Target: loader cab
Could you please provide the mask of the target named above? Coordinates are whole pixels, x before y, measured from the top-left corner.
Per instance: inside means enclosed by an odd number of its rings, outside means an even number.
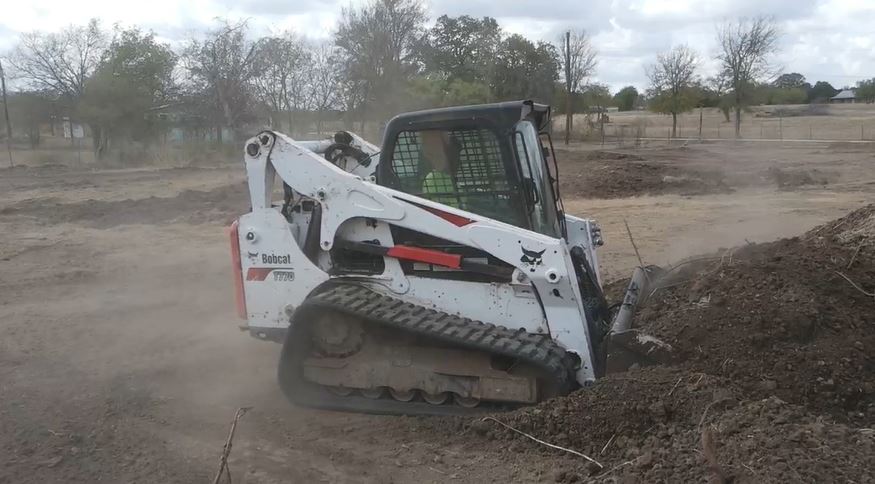
[[[548,131],[550,107],[525,101],[438,109],[402,114],[392,119],[387,126],[376,181],[381,185],[556,238],[565,237],[564,214],[559,196],[555,160]]]

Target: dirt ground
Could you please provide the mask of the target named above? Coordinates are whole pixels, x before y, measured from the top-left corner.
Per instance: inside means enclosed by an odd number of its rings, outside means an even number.
[[[0,482],[202,482],[212,479],[234,410],[243,405],[254,408],[240,421],[230,463],[235,482],[445,482],[572,481],[588,479],[594,470],[580,459],[513,436],[493,422],[356,415],[290,408],[274,382],[279,345],[257,341],[238,331],[234,312],[225,223],[248,208],[240,166],[164,169],[92,170],[54,166],[0,170],[0,433]],[[800,234],[872,201],[875,190],[871,147],[835,145],[704,145],[603,154],[599,147],[577,146],[558,152],[567,211],[600,219],[608,244],[602,249],[602,271],[606,281],[626,276],[637,261],[622,222],[627,220],[646,263],[663,264],[697,254]],[[630,464],[597,480],[672,481],[672,476],[703,481],[709,476],[700,441],[703,423],[720,428],[718,448],[727,471],[750,482],[777,480],[855,480],[854,466],[871,464],[871,435],[857,429],[872,426],[871,413],[831,424],[812,409],[831,410],[829,399],[792,402],[767,383],[753,401],[740,396],[746,390],[733,373],[722,374],[702,364],[702,379],[688,381],[673,368],[646,370],[612,378],[555,406],[541,406],[504,417],[512,424],[615,465]],[[776,425],[802,442],[797,450],[823,469],[790,469],[780,460],[751,461],[746,458],[784,444],[746,437]],[[659,167],[643,190],[629,189],[622,177],[628,161]],[[675,177],[697,178],[701,173],[717,174],[720,190],[676,190]],[[824,173],[828,183],[778,183],[775,173]],[[628,379],[646,382],[619,392],[630,406],[616,405],[611,388],[628,384]],[[592,184],[587,177],[594,162],[608,181]],[[848,441],[859,449],[857,457],[841,453]],[[538,417],[544,411],[565,415],[565,420]],[[666,441],[684,443],[673,448],[658,445]],[[617,188],[593,194],[609,182]],[[630,479],[626,468],[641,470]],[[682,414],[666,419],[674,407]],[[668,460],[667,451],[684,458]]]

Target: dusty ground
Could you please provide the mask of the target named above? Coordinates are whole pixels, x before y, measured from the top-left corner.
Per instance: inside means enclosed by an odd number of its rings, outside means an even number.
[[[241,405],[255,407],[240,423],[230,463],[236,482],[485,482],[574,480],[588,471],[577,458],[560,455],[518,439],[482,438],[469,422],[349,415],[288,407],[275,384],[274,368],[280,347],[254,340],[236,330],[224,222],[247,206],[240,167],[93,171],[55,166],[0,171],[0,422],[0,482],[190,482],[211,480],[233,411]],[[622,222],[627,219],[646,262],[663,263],[719,248],[801,234],[817,224],[837,218],[873,199],[875,185],[870,148],[847,146],[760,146],[693,145],[683,148],[637,151],[633,155],[680,173],[718,172],[732,192],[690,195],[656,189],[636,198],[633,190],[610,198],[593,198],[584,185],[564,192],[569,213],[598,217],[608,240],[601,259],[606,280],[623,276],[637,263]],[[743,429],[760,416],[784,415],[792,426],[796,408],[765,400],[729,408],[714,423]],[[608,424],[578,426],[562,442],[588,450],[601,447],[610,435]],[[782,186],[767,175],[774,168],[790,172],[828,172],[828,184]],[[716,387],[736,388],[720,376],[706,376],[705,396],[684,419],[696,424]],[[588,170],[568,154],[560,172],[570,178]],[[670,389],[674,374],[657,373],[642,378]],[[693,382],[685,382],[676,398],[698,398]],[[839,430],[821,440],[827,443],[857,437]],[[746,444],[741,431],[726,448],[741,452]],[[814,453],[812,458],[844,462],[846,455]],[[693,446],[675,450],[690,454],[689,466],[699,466]],[[595,154],[602,164],[623,162]],[[591,149],[573,146],[572,152],[590,153]],[[695,425],[670,431],[696,432]]]

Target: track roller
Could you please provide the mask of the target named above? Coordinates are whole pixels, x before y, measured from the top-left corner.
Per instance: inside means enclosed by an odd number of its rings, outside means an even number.
[[[393,388],[389,388],[389,392],[392,397],[396,400],[404,402],[410,402],[415,398],[416,394],[416,390],[397,390]]]
[[[435,394],[423,392],[421,393],[423,400],[430,404],[435,405],[441,405],[447,402],[450,396],[449,392],[443,392]]]
[[[454,402],[458,405],[465,408],[474,408],[478,406],[480,402],[480,398],[470,397],[464,397],[460,395],[454,393],[453,396]]]
[[[365,397],[371,399],[378,399],[382,397],[384,393],[384,388],[380,387],[376,387],[378,388],[362,389],[361,388],[360,393]]]

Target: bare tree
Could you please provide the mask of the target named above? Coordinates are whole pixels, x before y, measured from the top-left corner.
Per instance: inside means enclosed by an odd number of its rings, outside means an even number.
[[[215,104],[216,114],[224,120],[223,124],[238,134],[247,116],[251,114],[252,95],[251,88],[251,81],[257,71],[255,61],[256,45],[247,38],[247,22],[230,23],[224,20],[220,27],[207,33],[206,40],[192,39],[184,50],[182,58],[183,64],[196,87],[208,93]],[[221,143],[222,126],[218,126],[217,137]]]
[[[770,56],[778,50],[779,32],[773,19],[769,17],[757,17],[752,19],[741,19],[735,22],[729,22],[718,28],[717,37],[720,48],[717,58],[722,64],[723,73],[733,93],[734,101],[736,137],[740,137],[741,113],[757,80],[773,76],[775,70],[770,61]]]
[[[34,32],[22,34],[20,42],[11,55],[10,62],[14,68],[16,77],[24,80],[35,91],[49,91],[75,102],[84,92],[86,81],[98,66],[108,43],[107,35],[100,27],[98,20],[92,18],[86,26],[71,26],[57,33]]]
[[[298,100],[301,96],[302,86],[309,67],[309,55],[302,40],[289,32],[280,37],[269,37],[260,39],[256,44],[255,71],[252,81],[256,97],[271,110],[270,123],[271,127],[275,127],[281,123],[276,117],[283,111],[288,111],[288,132],[292,133],[294,129],[294,112],[298,105]]]
[[[696,68],[698,64],[697,53],[685,45],[679,45],[665,53],[658,54],[656,63],[647,68],[646,72],[651,84],[651,106],[653,110],[672,115],[672,137],[676,137],[677,131],[677,114],[691,110],[695,105],[695,100],[690,91],[696,80]]]
[[[309,90],[310,106],[316,113],[317,117],[316,124],[317,132],[321,135],[326,111],[336,106],[339,100],[340,82],[335,49],[331,44],[323,43],[312,48]]]
[[[565,144],[568,144],[573,125],[573,97],[586,84],[586,80],[594,73],[597,62],[597,50],[593,47],[588,33],[584,30],[567,31],[563,36],[560,49],[563,54],[560,58],[562,76],[566,89],[566,127]]]

